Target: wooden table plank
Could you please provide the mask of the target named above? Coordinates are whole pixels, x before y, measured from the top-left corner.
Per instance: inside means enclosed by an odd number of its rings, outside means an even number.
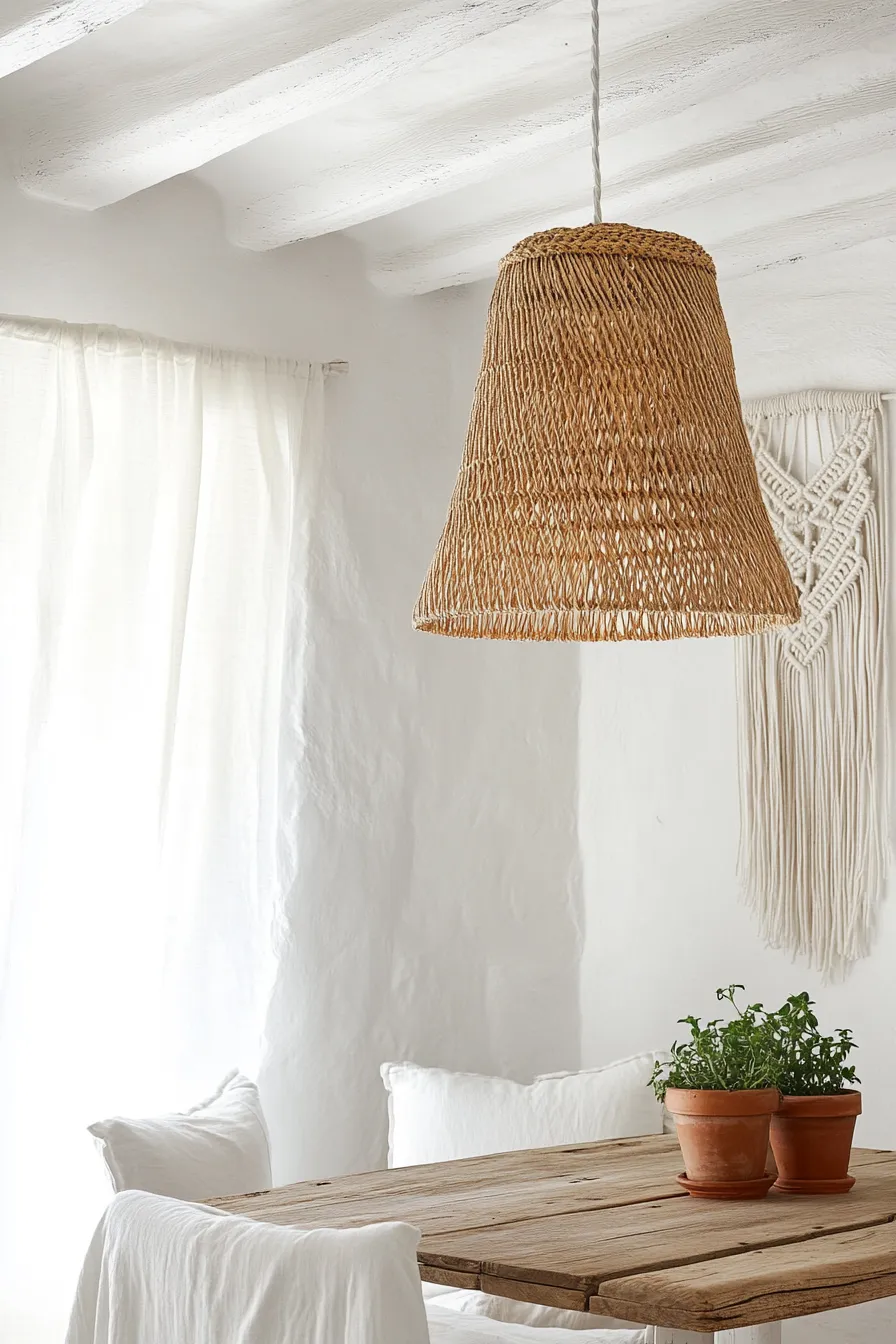
[[[794,1245],[774,1247],[656,1272],[604,1282],[599,1293],[590,1299],[590,1311],[643,1323],[708,1333],[787,1319],[896,1295],[896,1228],[891,1222],[867,1228],[813,1239]]]
[[[668,1268],[770,1245],[783,1245],[834,1232],[872,1226],[896,1217],[896,1161],[873,1164],[874,1179],[859,1180],[850,1195],[807,1198],[772,1193],[763,1201],[664,1200],[625,1206],[594,1209],[424,1237],[420,1250],[420,1262],[470,1273],[478,1266],[480,1275],[546,1284],[582,1292],[597,1292],[604,1280]]]
[[[301,1227],[351,1227],[379,1221],[404,1220],[422,1229],[419,1263],[425,1279],[539,1303],[626,1316],[654,1301],[656,1309],[646,1323],[705,1331],[716,1298],[720,1307],[715,1320],[751,1324],[772,1319],[776,1295],[751,1256],[792,1253],[817,1270],[818,1284],[807,1272],[792,1315],[819,1309],[826,1287],[855,1303],[890,1292],[886,1248],[869,1252],[867,1281],[861,1276],[861,1243],[836,1240],[868,1234],[896,1219],[896,1153],[856,1149],[852,1164],[860,1179],[851,1195],[809,1199],[774,1194],[756,1203],[701,1201],[688,1198],[674,1180],[682,1160],[674,1137],[659,1136],[479,1157],[463,1161],[357,1175],[213,1201],[216,1206],[257,1219]],[[736,1297],[737,1262],[744,1264],[745,1276],[758,1275],[754,1309]],[[851,1247],[856,1263],[834,1282],[845,1247]],[[656,1276],[670,1274],[668,1301],[661,1300]],[[824,1278],[825,1246],[834,1258],[831,1285]],[[713,1266],[734,1264],[730,1282]],[[620,1305],[607,1305],[610,1286]],[[687,1278],[700,1270],[706,1280]]]
[[[677,1145],[665,1135],[641,1140],[621,1140],[496,1155],[297,1184],[263,1192],[208,1201],[216,1207],[268,1222],[305,1227],[332,1226],[351,1227],[379,1221],[408,1221],[429,1236],[545,1216],[662,1199],[688,1198],[674,1180],[681,1163]]]

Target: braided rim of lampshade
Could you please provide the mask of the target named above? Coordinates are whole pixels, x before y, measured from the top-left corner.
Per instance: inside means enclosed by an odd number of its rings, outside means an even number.
[[[615,255],[634,258],[650,258],[708,270],[715,276],[715,267],[711,256],[695,241],[675,233],[641,228],[622,223],[603,223],[576,227],[561,227],[536,233],[521,240],[502,259],[501,268],[540,257],[554,257],[564,255]]]

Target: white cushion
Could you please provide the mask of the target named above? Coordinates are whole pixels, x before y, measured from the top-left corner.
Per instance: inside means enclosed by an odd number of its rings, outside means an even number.
[[[389,1096],[389,1165],[396,1167],[437,1162],[498,1152],[659,1133],[663,1130],[663,1111],[648,1084],[658,1055],[647,1052],[596,1069],[539,1076],[528,1086],[505,1079],[417,1066],[410,1063],[385,1063],[380,1070]]]
[[[644,1328],[629,1325],[610,1317],[580,1311],[549,1307],[515,1300],[471,1290],[450,1290],[444,1294],[426,1300],[433,1301],[440,1307],[487,1318],[501,1322],[540,1328],[548,1327],[579,1331],[592,1331],[596,1329],[618,1329],[622,1327],[637,1330]]]
[[[559,1327],[533,1328],[524,1324],[497,1321],[493,1318],[462,1314],[442,1306],[442,1298],[428,1303],[426,1309],[431,1344],[589,1344],[646,1344],[652,1333],[649,1328],[633,1326],[621,1331],[596,1328],[572,1331]],[[559,1316],[569,1315],[560,1311]]]
[[[249,1079],[237,1073],[228,1076],[212,1096],[187,1112],[142,1119],[116,1117],[89,1126],[89,1131],[98,1142],[115,1191],[137,1189],[186,1201],[200,1201],[216,1197],[264,1190],[271,1187],[269,1139],[257,1088]]]

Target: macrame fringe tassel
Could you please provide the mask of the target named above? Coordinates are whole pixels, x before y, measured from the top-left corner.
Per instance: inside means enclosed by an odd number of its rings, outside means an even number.
[[[883,456],[879,451],[881,419],[879,399],[837,394],[804,394],[749,406],[755,426],[765,417],[846,411],[851,428],[840,440],[855,462],[825,502],[841,503],[856,488],[856,472],[873,468],[874,500],[852,536],[843,517],[824,540],[823,510],[813,505],[814,533],[807,524],[802,535],[821,540],[830,563],[827,573],[815,566],[812,547],[805,568],[791,566],[805,602],[813,586],[826,582],[830,594],[819,644],[803,663],[788,654],[789,631],[775,632],[738,641],[737,658],[741,808],[739,870],[745,894],[769,944],[805,958],[829,979],[840,979],[850,963],[869,954],[885,886],[889,860],[889,740],[887,706],[888,665],[885,635],[885,585],[886,489]],[[779,500],[767,500],[784,552],[799,533],[799,520],[792,508],[781,513]],[[849,582],[838,584],[858,553],[862,559]],[[768,432],[764,448],[772,449],[776,434]],[[762,462],[757,463],[764,490]]]

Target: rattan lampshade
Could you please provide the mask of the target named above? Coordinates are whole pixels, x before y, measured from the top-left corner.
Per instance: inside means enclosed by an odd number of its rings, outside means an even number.
[[[481,367],[463,460],[444,529],[413,617],[416,628],[445,635],[536,640],[660,640],[684,636],[741,635],[798,621],[798,597],[767,516],[741,414],[730,343],[717,291],[713,261],[698,244],[680,236],[613,223],[540,232],[520,242],[502,261],[490,308]]]

